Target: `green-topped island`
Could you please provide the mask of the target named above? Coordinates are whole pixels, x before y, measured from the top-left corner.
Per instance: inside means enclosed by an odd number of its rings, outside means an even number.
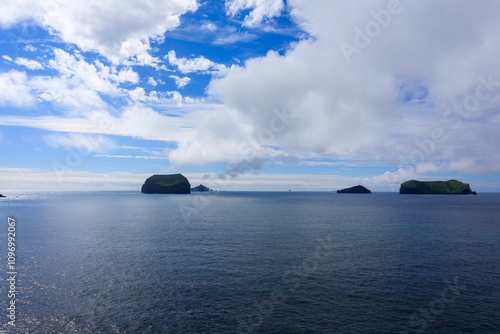
[[[172,174],[164,175],[156,174],[146,179],[144,184],[142,185],[141,192],[147,194],[190,194],[191,190],[191,186],[187,178],[181,174]]]
[[[472,195],[476,195],[477,193],[471,190],[469,184],[461,182],[457,180],[439,181],[424,181],[410,180],[401,184],[400,190],[400,194],[449,194]]]

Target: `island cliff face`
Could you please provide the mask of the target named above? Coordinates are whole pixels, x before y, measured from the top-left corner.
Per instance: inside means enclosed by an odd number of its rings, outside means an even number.
[[[346,188],[341,190],[337,190],[337,193],[345,193],[364,194],[371,194],[371,191],[363,186],[362,185],[358,185],[350,188]]]
[[[141,191],[142,193],[151,194],[190,194],[191,186],[187,178],[180,174],[171,174],[167,175],[154,175],[145,180],[145,182],[142,186]]]
[[[429,181],[425,182],[414,180],[410,180],[401,184],[400,190],[400,194],[453,194],[472,195],[476,195],[476,192],[471,190],[470,185],[456,180],[440,181]]]

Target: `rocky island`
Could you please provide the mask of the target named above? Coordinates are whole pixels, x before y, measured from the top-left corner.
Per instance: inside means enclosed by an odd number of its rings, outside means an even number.
[[[187,178],[181,174],[175,174],[161,175],[157,174],[148,178],[142,186],[141,191],[142,193],[151,194],[190,194],[191,186]]]
[[[5,196],[1,194],[0,193],[0,198],[5,197],[7,196]]]
[[[453,194],[472,195],[476,195],[477,193],[471,190],[469,184],[464,183],[457,180],[439,181],[424,181],[410,180],[401,184],[400,190],[400,194]]]
[[[371,194],[371,191],[363,186],[362,185],[358,185],[353,187],[339,190],[337,190],[337,193],[345,193],[362,194]]]
[[[201,184],[199,186],[191,188],[191,192],[208,192],[213,191],[213,190]]]

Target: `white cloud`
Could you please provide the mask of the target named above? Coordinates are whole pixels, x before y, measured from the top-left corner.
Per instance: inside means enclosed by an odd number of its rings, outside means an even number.
[[[73,133],[69,134],[50,134],[43,137],[44,142],[49,146],[53,148],[62,148],[68,150],[74,149],[82,155],[85,156],[91,153],[104,153],[116,147],[116,144],[108,138],[102,135],[93,135]]]
[[[497,65],[500,48],[494,32],[500,30],[500,23],[493,13],[500,11],[500,3],[486,0],[480,7],[465,0],[453,5],[428,1],[400,2],[401,10],[382,26],[375,18],[387,12],[388,1],[357,2],[292,0],[288,2],[294,17],[314,37],[294,44],[283,56],[273,51],[262,57],[249,60],[241,67],[232,68],[224,77],[212,79],[208,91],[238,113],[252,128],[252,137],[262,144],[273,145],[290,154],[350,160],[359,159],[395,161],[397,167],[399,155],[409,159],[415,151],[420,149],[417,143],[432,137],[434,130],[442,130],[447,139],[435,145],[435,150],[416,160],[414,166],[431,161],[446,160],[446,166],[461,172],[478,172],[477,165],[486,165],[491,172],[497,160],[491,155],[500,139],[500,134],[492,129],[500,126],[497,108],[500,108],[500,70]],[[482,93],[490,93],[468,117],[455,113],[442,116],[456,103],[464,105],[480,84],[479,76],[492,76],[491,93],[484,86],[480,88]],[[369,40],[348,62],[340,47],[344,43],[356,43],[356,38]],[[402,83],[415,88],[406,92],[415,103],[405,103],[400,88]],[[370,31],[371,37],[358,37],[358,32],[378,25],[377,35]],[[276,113],[294,115],[287,122],[276,123]],[[476,161],[475,165],[469,162],[453,163],[457,156],[466,156]],[[234,1],[234,13],[239,8],[247,8],[244,1]],[[453,22],[443,29],[442,22]],[[461,126],[454,126],[460,120]]]
[[[241,12],[247,10],[251,10],[249,14],[245,16],[243,25],[249,27],[255,27],[261,24],[266,19],[272,18],[280,15],[284,8],[284,4],[283,0],[226,0],[225,5],[227,15],[234,17]]]
[[[37,51],[37,48],[30,44],[29,44],[25,46],[24,49],[24,50],[29,52],[33,52]]]
[[[63,117],[53,116],[24,117],[16,116],[0,116],[0,125],[30,127],[54,132],[75,133],[132,137],[142,139],[175,142],[182,140],[190,140],[194,135],[193,125],[188,121],[179,117],[171,116],[164,116],[150,108],[138,105],[134,105],[126,109],[118,116],[113,116],[106,112],[89,112],[82,116]],[[171,109],[175,110],[176,104],[171,104]]]
[[[27,69],[34,70],[39,70],[44,69],[44,66],[40,63],[38,61],[32,60],[25,58],[19,57],[21,58],[16,58],[14,61],[15,64],[26,67]]]
[[[34,101],[30,88],[28,84],[28,78],[25,72],[14,71],[10,71],[6,73],[0,73],[0,105],[11,105],[17,107],[21,107],[33,105]]]
[[[414,169],[404,168],[400,168],[393,172],[388,171],[383,174],[370,177],[364,179],[362,183],[369,184],[379,189],[385,189],[385,191],[398,192],[400,187],[400,184],[408,180],[413,179],[422,179],[421,174],[417,174]]]
[[[202,29],[212,32],[214,32],[218,30],[218,28],[216,24],[212,22],[207,22],[202,25]]]
[[[175,80],[175,82],[178,88],[182,88],[189,84],[191,80],[189,77],[181,77],[174,75],[170,75],[169,77]]]
[[[55,110],[60,110],[74,114],[84,114],[94,110],[107,110],[111,107],[102,97],[106,96],[116,98],[127,96],[127,89],[120,88],[120,84],[137,84],[140,76],[130,68],[126,67],[117,68],[112,66],[106,66],[97,59],[92,63],[87,62],[78,52],[69,53],[60,49],[53,49],[54,57],[47,62],[47,67],[56,71],[56,76],[38,75],[27,77],[25,83],[27,91],[38,97],[39,101],[52,103]]]
[[[15,24],[23,20],[27,20],[35,16],[40,16],[42,12],[39,1],[35,0],[6,0],[2,2],[2,9],[0,12],[0,27],[7,27]]]
[[[147,82],[149,85],[156,86],[158,85],[158,83],[153,77],[149,77]]]
[[[138,87],[133,90],[131,90],[130,89],[129,94],[133,101],[146,101],[147,97],[144,88],[140,87]]]
[[[237,114],[224,108],[202,113],[192,113],[188,117],[196,128],[194,137],[181,138],[178,143],[178,147],[170,152],[169,157],[171,163],[177,166],[184,166],[193,164],[204,165],[220,162],[227,162],[244,159],[261,155],[261,149],[257,143],[251,138],[251,128],[245,124],[241,117]]]
[[[167,92],[167,95],[172,98],[172,100],[176,102],[177,104],[177,105],[181,106],[184,100],[182,94],[177,91],[171,91]]]
[[[110,75],[110,79],[115,82],[120,84],[121,83],[128,83],[137,84],[139,81],[139,75],[133,69],[129,68],[122,68],[118,73],[114,73]]]
[[[3,55],[2,58],[8,62],[12,62],[13,60],[10,56],[6,55]]]
[[[88,62],[77,52],[71,54],[60,49],[54,49],[55,58],[49,61],[50,66],[61,74],[62,77],[79,79],[87,86],[101,92],[111,92],[116,90],[115,83],[138,83],[139,77],[137,73],[130,68],[124,68],[119,71],[114,67],[107,66],[97,60],[93,64]]]
[[[22,198],[30,197],[29,191],[73,191],[76,189],[80,191],[113,190],[140,190],[140,187],[146,178],[151,175],[118,172],[108,173],[94,173],[86,171],[75,170],[53,171],[47,171],[36,169],[2,168],[0,171],[0,182],[2,185],[3,194],[9,197]]]
[[[176,51],[172,50],[168,52],[166,57],[171,65],[177,67],[180,72],[185,73],[201,72],[202,73],[217,73],[221,74],[227,72],[227,67],[222,64],[218,64],[202,56],[190,59],[186,58],[177,58]]]
[[[248,31],[238,31],[230,29],[226,29],[226,30],[223,34],[218,34],[214,42],[215,45],[227,45],[252,41],[258,37],[256,34],[249,33]]]
[[[152,160],[167,160],[169,159],[165,156],[147,156],[129,155],[93,155],[96,157],[110,158],[121,159],[133,159]]]
[[[125,2],[118,0],[102,1],[98,0],[76,1],[7,0],[2,5],[2,10],[0,16],[0,26],[8,27],[20,22],[31,19],[56,33],[67,43],[74,43],[84,51],[96,51],[116,63],[129,59],[133,59],[142,64],[154,64],[155,60],[149,55],[150,45],[150,40],[162,39],[165,32],[176,28],[180,23],[180,15],[197,10],[198,5],[196,0],[172,0],[159,2],[152,0]]]

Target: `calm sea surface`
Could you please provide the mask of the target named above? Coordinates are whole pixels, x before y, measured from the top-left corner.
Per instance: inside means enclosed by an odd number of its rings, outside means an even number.
[[[219,192],[184,195],[145,195],[133,192],[101,192],[97,193],[42,193],[0,199],[0,307],[0,333],[13,333],[500,333],[500,194],[481,194],[477,196],[420,196],[389,194],[356,195],[329,193],[255,193]],[[16,219],[16,268],[17,272],[16,327],[8,326],[7,224],[8,216]]]

